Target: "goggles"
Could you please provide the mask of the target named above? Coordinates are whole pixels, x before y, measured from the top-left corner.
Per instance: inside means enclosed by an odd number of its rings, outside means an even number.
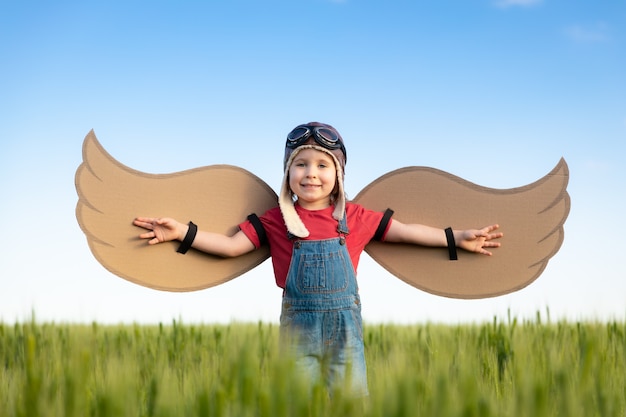
[[[332,150],[341,149],[345,157],[346,154],[346,150],[342,140],[337,131],[333,128],[322,126],[314,126],[300,125],[293,129],[287,136],[286,148],[294,149],[302,145],[312,136],[317,144],[327,149]]]

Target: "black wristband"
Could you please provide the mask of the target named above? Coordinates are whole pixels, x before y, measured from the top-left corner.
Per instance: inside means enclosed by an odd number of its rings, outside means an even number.
[[[458,259],[457,254],[456,245],[452,228],[449,227],[445,229],[446,238],[448,247],[449,257],[450,260],[456,260]]]
[[[190,249],[195,238],[197,233],[197,225],[190,221],[188,224],[189,228],[187,233],[184,238],[177,250],[178,253],[184,254]]]

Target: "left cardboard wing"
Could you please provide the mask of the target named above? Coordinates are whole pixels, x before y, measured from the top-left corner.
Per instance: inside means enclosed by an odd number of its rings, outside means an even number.
[[[449,261],[447,249],[421,247],[412,245],[371,242],[366,248],[366,252],[387,270],[410,285],[434,294],[454,298],[486,298],[506,294],[526,287],[542,273],[551,257],[557,253],[564,239],[564,223],[570,210],[570,199],[566,189],[570,175],[565,160],[561,159],[555,168],[545,176],[532,184],[512,189],[495,189],[480,186],[448,173],[429,167],[409,167],[390,172],[374,181],[357,195],[353,201],[371,209],[382,211],[389,207],[395,211],[394,218],[404,223],[417,223],[444,228],[450,226],[456,229],[480,228],[497,222],[504,235],[501,248],[493,248],[492,257],[459,251],[457,261]]]
[[[144,230],[131,224],[135,217],[171,216],[182,221],[192,220],[203,229],[225,234],[235,234],[237,227],[251,213],[263,214],[267,210],[277,205],[277,197],[274,191],[258,177],[241,168],[227,165],[213,165],[170,174],[150,174],[134,170],[120,163],[105,151],[92,130],[85,137],[83,145],[83,163],[78,167],[75,177],[75,184],[79,199],[76,208],[77,220],[88,241],[92,253],[107,270],[134,283],[159,290],[172,291],[193,291],[217,285],[232,279],[255,267],[270,256],[267,246],[236,258],[223,258],[192,250],[183,256],[175,251],[180,242],[169,242],[149,246],[145,240],[137,237]]]

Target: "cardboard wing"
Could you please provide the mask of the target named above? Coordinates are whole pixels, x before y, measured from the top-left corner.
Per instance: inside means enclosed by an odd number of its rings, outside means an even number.
[[[497,223],[504,234],[501,247],[493,250],[494,255],[490,257],[459,251],[457,261],[450,261],[446,250],[399,244],[370,243],[366,248],[368,254],[390,272],[412,286],[437,295],[455,298],[485,298],[506,294],[523,288],[535,280],[544,270],[550,258],[556,254],[564,239],[564,223],[570,210],[570,199],[566,189],[569,173],[566,161],[562,158],[552,171],[536,182],[519,188],[497,189],[482,187],[445,172],[426,167],[408,167],[391,172],[377,179],[357,195],[354,201],[374,210],[394,209],[394,218],[405,223],[419,223],[444,228],[450,226],[456,229],[474,228]]]
[[[277,197],[273,190],[260,179],[244,169],[226,165],[215,165],[169,174],[149,174],[134,170],[121,164],[105,151],[92,130],[85,138],[83,145],[83,162],[76,171],[75,184],[79,199],[76,209],[77,220],[87,239],[92,253],[103,266],[111,272],[134,283],[155,289],[171,291],[193,291],[221,284],[255,267],[270,256],[267,247],[237,258],[226,259],[191,250],[183,256],[175,251],[180,242],[169,242],[151,246],[137,236],[144,230],[131,224],[136,216],[159,216],[165,214],[181,220],[186,219],[192,220],[202,229],[234,235],[238,225],[251,213],[262,214],[268,209],[277,205]]]
[[[561,246],[564,234],[563,225],[569,213],[570,199],[566,191],[569,175],[567,165],[563,158],[552,171],[537,182],[522,187],[503,190],[482,187],[442,171],[424,167],[402,168],[378,178],[357,195],[354,201],[370,209],[382,211],[389,207],[395,211],[394,218],[406,223],[420,223],[443,228],[450,226],[459,229],[480,227],[498,222],[505,234],[502,247],[494,249],[494,257],[481,256],[460,251],[458,261],[448,261],[446,249],[373,242],[366,247],[368,254],[395,276],[417,288],[438,295],[457,298],[485,298],[509,293],[525,287],[538,277]],[[240,257],[227,259],[191,250],[185,255],[176,253],[177,241],[151,246],[137,236],[144,230],[131,225],[134,217],[167,215],[175,218],[192,220],[203,229],[226,234],[235,234],[238,225],[251,213],[261,214],[278,204],[274,191],[258,177],[241,168],[225,165],[215,165],[169,174],[147,174],[124,166],[105,151],[92,130],[85,138],[83,145],[83,162],[76,171],[75,183],[79,199],[75,213],[94,256],[108,271],[137,284],[165,291],[193,291],[221,284],[257,266],[269,256],[269,249],[265,247]]]

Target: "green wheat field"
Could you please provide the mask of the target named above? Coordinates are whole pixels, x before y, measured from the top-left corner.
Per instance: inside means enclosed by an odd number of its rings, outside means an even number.
[[[319,382],[306,380],[295,372],[291,362],[280,355],[277,326],[266,323],[215,325],[195,325],[176,322],[158,325],[88,325],[39,323],[35,320],[11,324],[0,323],[0,417],[73,416],[115,417],[186,416],[278,417],[283,416],[456,416],[539,417],[544,416],[587,417],[626,416],[626,324],[622,322],[549,322],[538,313],[532,320],[520,321],[511,318],[473,325],[365,325],[364,332],[369,378],[370,396],[366,399],[348,398],[339,388],[330,398]]]

